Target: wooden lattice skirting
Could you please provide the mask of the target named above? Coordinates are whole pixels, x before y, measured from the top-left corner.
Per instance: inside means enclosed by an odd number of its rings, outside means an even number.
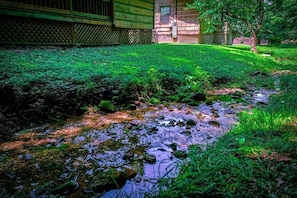
[[[151,43],[152,37],[152,30],[129,29],[117,28],[109,26],[66,22],[49,20],[30,18],[6,16],[2,15],[0,17],[0,44],[14,44],[37,45],[97,45],[138,44],[146,44]]]

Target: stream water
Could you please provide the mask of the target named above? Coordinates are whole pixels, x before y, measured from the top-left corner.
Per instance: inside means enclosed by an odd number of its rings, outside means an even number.
[[[246,101],[245,105],[234,102],[225,102],[217,101],[208,105],[204,103],[197,106],[182,104],[154,105],[155,106],[143,105],[134,111],[124,111],[111,114],[101,114],[91,109],[86,115],[82,116],[79,120],[73,121],[57,129],[47,126],[40,127],[18,135],[15,141],[1,143],[1,157],[7,156],[13,158],[10,164],[15,169],[11,170],[1,170],[3,175],[13,180],[15,191],[30,190],[30,197],[46,197],[46,188],[41,192],[33,186],[43,186],[47,183],[51,183],[55,187],[55,181],[75,181],[75,186],[70,189],[63,189],[63,194],[67,193],[74,194],[78,191],[86,197],[143,197],[147,194],[153,195],[158,193],[158,180],[165,177],[172,178],[178,174],[180,164],[187,159],[187,152],[189,147],[194,144],[199,144],[203,150],[207,144],[212,144],[221,136],[230,130],[238,121],[238,112],[249,109],[257,103],[266,104],[270,95],[275,92],[260,90],[254,92]],[[120,171],[127,169],[134,171],[133,176],[127,180],[121,188],[96,193],[90,186],[94,184],[94,176],[99,172],[103,172],[109,169],[114,169]],[[45,154],[40,155],[30,147],[55,148],[61,148],[66,145],[68,149],[72,148],[76,151],[55,155],[52,159],[59,158],[61,162],[59,166],[64,170],[57,178],[51,178],[45,175],[46,170],[41,170],[42,164],[41,159]],[[38,177],[30,179],[30,187],[26,186],[28,182],[24,182],[26,176],[14,170],[19,168],[17,164],[22,167],[27,164],[28,173],[44,174],[43,178]],[[0,193],[2,197],[8,193],[8,187],[3,184],[3,179],[0,184],[3,189]]]

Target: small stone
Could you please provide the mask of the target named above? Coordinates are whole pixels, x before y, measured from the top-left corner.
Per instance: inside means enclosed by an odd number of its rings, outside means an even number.
[[[209,124],[209,125],[217,127],[220,127],[220,123],[218,121],[212,120],[208,122]]]
[[[184,131],[180,134],[182,134],[186,136],[191,136],[192,132],[188,130]]]
[[[142,180],[141,176],[139,175],[138,175],[134,178],[135,182],[140,183]]]
[[[166,118],[163,116],[158,116],[157,119],[160,120],[164,120]]]
[[[177,149],[177,144],[175,143],[173,143],[168,146],[174,151],[178,150]]]
[[[152,154],[147,154],[144,156],[144,160],[149,163],[152,164],[156,163],[156,156]]]
[[[191,119],[187,121],[186,124],[190,126],[195,126],[197,124],[196,121],[195,121]]]
[[[33,157],[33,155],[31,154],[25,154],[25,160],[27,161],[32,159]]]
[[[177,126],[181,127],[185,126],[185,123],[182,121],[178,121],[177,124]]]
[[[86,138],[83,136],[79,136],[75,138],[73,142],[74,144],[78,144],[85,141]]]

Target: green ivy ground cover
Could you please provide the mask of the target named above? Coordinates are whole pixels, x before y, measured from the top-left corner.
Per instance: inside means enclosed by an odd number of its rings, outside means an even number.
[[[273,71],[284,69],[297,69],[291,64],[295,59],[296,46],[277,46],[260,48],[260,53],[269,53],[271,57],[256,55],[246,50],[245,46],[186,45],[158,44],[158,45],[117,46],[105,47],[70,48],[56,48],[50,47],[36,48],[0,49],[0,83],[1,119],[5,121],[5,128],[17,125],[19,121],[23,120],[27,123],[36,122],[42,123],[45,118],[58,119],[80,113],[89,105],[98,105],[102,99],[109,100],[116,104],[126,104],[136,100],[149,101],[156,103],[169,101],[180,102],[192,102],[197,99],[197,94],[203,94],[214,87],[239,87],[245,89],[249,87],[259,86],[273,87],[273,79],[268,75]],[[265,74],[265,81],[262,76],[250,76],[257,71]],[[292,52],[290,58],[284,58],[288,50]]]

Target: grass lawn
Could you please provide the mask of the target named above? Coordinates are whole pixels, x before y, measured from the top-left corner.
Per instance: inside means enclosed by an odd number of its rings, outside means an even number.
[[[128,106],[135,101],[157,103],[169,101],[180,102],[195,102],[196,96],[214,87],[236,87],[245,88],[258,86],[273,87],[273,78],[267,76],[264,81],[261,76],[250,76],[257,71],[267,74],[273,71],[291,67],[288,59],[283,59],[283,54],[279,55],[284,64],[280,65],[275,59],[253,54],[246,50],[245,46],[239,48],[209,45],[176,45],[162,44],[160,45],[148,45],[105,47],[73,48],[56,48],[50,47],[36,48],[0,49],[0,89],[1,93],[0,100],[0,116],[4,123],[0,127],[1,131],[20,130],[23,126],[28,127],[37,123],[41,124],[45,121],[58,120],[73,115],[82,113],[88,105],[98,105],[101,100],[110,100],[115,104]],[[282,47],[262,49],[267,53],[273,54],[283,50]],[[290,51],[296,50],[295,46],[291,46]],[[291,59],[295,58],[292,53]]]
[[[281,93],[272,97],[268,106],[256,108],[250,112],[243,112],[240,116],[240,123],[229,133],[224,136],[214,145],[203,151],[197,146],[192,146],[189,156],[191,160],[181,168],[181,173],[176,179],[162,181],[167,190],[160,193],[161,197],[292,197],[297,196],[297,103],[297,75],[297,49],[296,45],[266,46],[259,46],[259,54],[252,54],[247,46],[181,45],[160,44],[153,45],[76,48],[44,48],[0,49],[0,121],[1,138],[9,136],[14,132],[23,128],[81,113],[90,105],[98,105],[101,100],[109,100],[119,108],[129,108],[130,104],[137,102],[162,103],[171,102],[198,103],[200,96],[213,89],[236,87],[247,91],[259,87],[274,88],[275,77],[271,74],[286,70],[287,75],[281,75],[280,82]]]

